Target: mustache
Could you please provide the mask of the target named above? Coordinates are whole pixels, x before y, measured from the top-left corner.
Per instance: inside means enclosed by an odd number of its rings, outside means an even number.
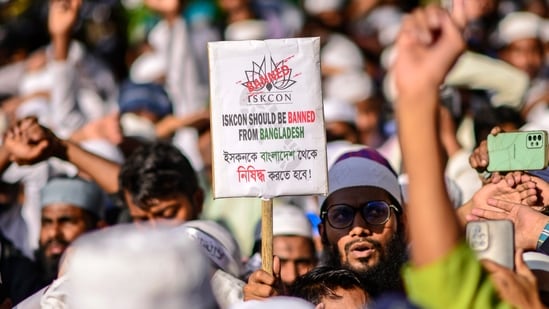
[[[380,242],[367,237],[362,237],[355,239],[346,244],[345,243],[344,249],[347,254],[350,252],[350,249],[354,244],[362,242],[366,242],[370,243],[375,250],[379,252],[381,252],[382,246]]]
[[[48,240],[43,244],[43,246],[41,247],[45,248],[49,247],[53,245],[62,245],[66,247],[71,243],[66,240],[61,238],[53,238]]]

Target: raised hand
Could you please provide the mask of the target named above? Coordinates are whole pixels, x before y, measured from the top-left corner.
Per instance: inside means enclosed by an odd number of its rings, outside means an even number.
[[[446,75],[465,48],[465,44],[460,30],[446,11],[438,7],[430,6],[423,10],[417,10],[404,19],[396,46],[397,57],[392,69],[399,95],[404,92],[415,93],[420,89],[430,89],[441,85]]]
[[[509,220],[514,223],[515,235],[515,244],[517,248],[528,250],[536,250],[537,246],[537,241],[541,232],[543,231],[544,227],[549,221],[549,217],[535,210],[528,206],[513,202],[496,199],[488,199],[487,204],[493,209],[473,208],[470,215],[466,218],[471,221],[483,219],[494,220]]]
[[[544,180],[541,178],[534,176],[530,176],[532,180],[536,185],[537,197],[538,200],[536,205],[545,206],[545,205],[549,205],[549,183]]]
[[[273,276],[265,271],[260,269],[253,272],[249,278],[248,283],[244,286],[243,291],[245,301],[252,300],[263,300],[269,297],[276,296],[281,294],[280,273],[280,260],[276,255],[273,259]]]
[[[539,297],[537,279],[525,263],[522,257],[522,250],[517,250],[515,257],[516,272],[491,261],[485,260],[482,261],[484,268],[489,272],[493,283],[500,297],[514,307],[522,309],[539,309],[546,308],[542,303]]]
[[[179,0],[145,0],[145,5],[151,9],[161,14],[166,18],[170,19],[176,17],[179,13],[181,9],[181,5]]]
[[[475,148],[469,159],[470,166],[475,169],[480,173],[485,171],[489,163],[488,150],[487,145],[487,141],[483,139],[477,148]],[[490,135],[496,135],[501,132],[504,132],[501,128],[497,126],[491,129]]]
[[[35,117],[27,117],[19,121],[8,130],[4,137],[4,146],[10,154],[10,160],[18,164],[23,165],[33,164],[48,158],[53,155],[54,150],[57,139],[52,132],[40,125]]]
[[[50,34],[52,37],[69,35],[77,19],[82,0],[50,0],[49,12],[48,17],[48,27]]]
[[[536,204],[537,196],[536,184],[529,175],[521,176],[520,182],[513,182],[516,180],[509,176],[505,178],[501,178],[500,181],[488,184],[477,191],[473,197],[473,205],[476,207],[481,207],[486,204],[487,200],[490,198],[495,198],[532,206]]]

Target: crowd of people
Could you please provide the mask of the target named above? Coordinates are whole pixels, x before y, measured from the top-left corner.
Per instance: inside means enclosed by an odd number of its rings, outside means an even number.
[[[370,1],[366,0],[136,0],[106,1],[58,0],[40,1],[0,0],[0,130],[3,135],[0,152],[0,308],[282,308],[549,308],[549,170],[489,172],[488,136],[508,131],[549,130],[549,4],[543,0]],[[213,199],[212,152],[209,111],[207,42],[223,40],[256,40],[319,36],[328,168],[328,194],[324,196],[286,196],[273,199],[273,269],[262,269],[261,200],[257,198]],[[511,220],[515,236],[506,240],[515,248],[513,269],[489,260],[479,260],[467,243],[464,229],[469,221]],[[217,180],[216,186],[238,184]]]

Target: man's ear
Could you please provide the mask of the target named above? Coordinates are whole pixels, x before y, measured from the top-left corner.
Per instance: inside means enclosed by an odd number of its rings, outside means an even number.
[[[318,224],[318,228],[321,239],[322,244],[328,244],[327,235],[326,236],[325,224],[322,222],[321,222]]]

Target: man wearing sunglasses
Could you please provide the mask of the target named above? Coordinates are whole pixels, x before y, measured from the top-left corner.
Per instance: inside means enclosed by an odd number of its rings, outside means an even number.
[[[319,229],[323,244],[322,264],[338,268],[345,268],[353,271],[358,275],[368,297],[373,298],[386,291],[402,291],[402,282],[400,278],[400,269],[406,259],[406,246],[404,232],[404,221],[401,192],[396,173],[392,169],[386,159],[373,149],[359,149],[355,147],[338,158],[329,170],[329,194],[325,197],[319,197],[321,208],[321,221]],[[273,276],[262,270],[257,270],[250,278],[243,292],[245,300],[263,299],[284,293],[277,284],[280,279],[278,275]]]
[[[319,229],[324,247],[324,264],[350,269],[358,274],[370,296],[375,297],[385,291],[401,291],[400,269],[406,259],[406,249],[402,196],[396,173],[392,169],[386,159],[374,150],[366,149],[348,152],[342,155],[329,170],[329,195],[319,199],[321,207]]]

